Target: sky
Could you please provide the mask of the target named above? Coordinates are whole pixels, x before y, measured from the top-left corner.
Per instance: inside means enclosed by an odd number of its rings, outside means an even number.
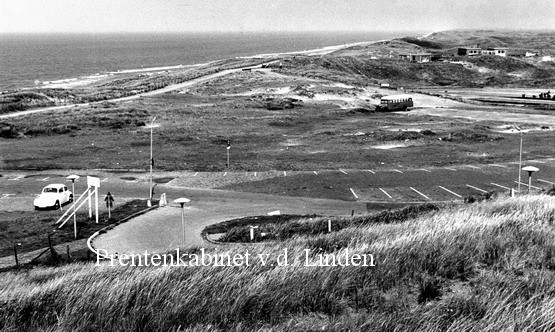
[[[555,29],[555,0],[0,0],[0,33],[57,33],[82,32],[97,33],[120,32],[202,32],[223,31],[227,32],[314,31],[436,31],[452,29]]]

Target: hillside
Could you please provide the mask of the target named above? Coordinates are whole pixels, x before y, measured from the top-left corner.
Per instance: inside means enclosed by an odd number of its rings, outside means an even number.
[[[552,31],[518,31],[496,30],[448,30],[434,33],[421,40],[441,44],[443,48],[478,45],[483,48],[494,47],[506,47],[518,49],[527,49],[531,51],[539,51],[543,50],[546,54],[553,54],[555,51],[555,33]]]
[[[463,87],[501,87],[506,86],[529,87],[550,87],[555,83],[555,63],[551,61],[542,61],[540,57],[504,57],[483,55],[474,57],[466,57],[454,56],[457,47],[469,46],[492,47],[509,47],[509,54],[517,52],[531,52],[543,55],[554,55],[555,32],[523,32],[455,30],[435,33],[423,38],[412,38],[408,37],[346,48],[320,57],[296,56],[284,61],[284,73],[314,78],[323,78],[352,84],[369,85],[384,82],[404,87],[440,86]],[[417,53],[430,53],[442,60],[423,63],[413,63],[399,59],[400,54],[415,54]]]
[[[524,196],[517,198],[500,198],[487,202],[447,207],[403,222],[350,227],[330,234],[291,238],[283,241],[258,244],[221,246],[219,252],[242,255],[246,252],[270,254],[270,262],[277,263],[276,257],[288,249],[288,266],[274,266],[255,263],[248,267],[177,267],[169,268],[72,265],[56,268],[36,268],[25,272],[0,274],[0,329],[7,331],[229,331],[317,331],[470,331],[553,331],[555,327],[553,302],[555,298],[554,217],[555,202],[551,196]],[[373,255],[374,266],[306,266],[304,249],[309,249],[308,264],[315,264],[319,254],[350,254]]]

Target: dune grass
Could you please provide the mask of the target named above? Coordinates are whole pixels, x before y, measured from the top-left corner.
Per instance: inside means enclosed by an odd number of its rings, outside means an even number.
[[[555,199],[548,196],[525,196],[517,198],[499,198],[469,205],[453,206],[423,214],[402,223],[377,223],[348,227],[330,234],[296,237],[279,242],[252,244],[235,244],[218,247],[218,253],[243,254],[248,250],[253,255],[260,253],[270,254],[270,263],[236,267],[114,267],[107,264],[77,264],[56,268],[37,268],[29,271],[4,273],[0,277],[0,329],[7,331],[229,331],[511,331],[551,331],[555,329],[555,233],[553,229],[555,214]],[[375,266],[305,266],[305,249],[310,249],[308,262],[315,263],[320,253],[344,254],[347,250],[352,254],[373,254]],[[288,250],[288,266],[270,266],[284,249]]]

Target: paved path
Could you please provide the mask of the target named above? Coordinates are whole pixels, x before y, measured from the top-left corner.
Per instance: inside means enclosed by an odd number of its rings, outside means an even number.
[[[249,216],[264,215],[271,211],[280,210],[282,214],[350,215],[353,209],[358,213],[366,211],[366,203],[334,200],[277,196],[214,190],[206,190],[203,198],[193,194],[190,203],[186,204],[185,215],[185,246],[201,246],[205,244],[200,235],[202,229],[208,225],[240,217]],[[93,246],[98,249],[104,249],[111,253],[127,253],[162,252],[172,250],[179,246],[183,247],[181,221],[181,209],[173,204],[147,213],[118,226],[106,233],[101,235],[93,242]]]

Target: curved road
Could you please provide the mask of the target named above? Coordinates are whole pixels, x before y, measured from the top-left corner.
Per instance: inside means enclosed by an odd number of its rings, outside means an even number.
[[[366,203],[362,202],[332,200],[297,197],[289,197],[237,192],[218,190],[182,189],[168,196],[169,203],[180,196],[190,198],[191,202],[185,205],[185,243],[182,239],[181,216],[181,208],[175,204],[162,207],[135,218],[131,221],[120,225],[108,232],[101,235],[94,240],[93,245],[96,249],[105,249],[109,253],[143,253],[147,251],[151,253],[160,253],[172,250],[178,247],[200,246],[207,245],[200,236],[201,231],[208,225],[245,216],[265,215],[269,212],[279,210],[283,214],[350,215],[353,209],[358,213],[366,212]]]

